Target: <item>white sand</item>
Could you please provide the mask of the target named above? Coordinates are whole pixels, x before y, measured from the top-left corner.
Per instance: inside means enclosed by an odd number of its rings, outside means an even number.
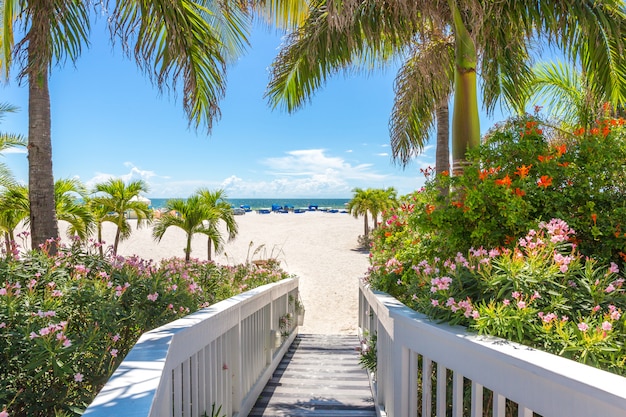
[[[306,310],[304,326],[300,328],[300,333],[335,334],[356,334],[358,309],[358,280],[365,275],[369,265],[367,252],[359,251],[357,239],[363,232],[363,218],[356,219],[345,213],[314,212],[279,214],[259,214],[252,212],[236,217],[240,232],[236,239],[226,244],[224,252],[212,257],[217,263],[233,265],[259,259],[277,258],[286,272],[299,276],[301,297]],[[185,232],[177,228],[168,229],[159,244],[153,240],[150,227],[134,230],[129,239],[120,243],[118,251],[120,255],[137,255],[146,259],[158,260],[175,256],[184,257]],[[192,242],[192,257],[207,260],[207,238],[201,235],[195,235]],[[104,232],[104,239],[108,245],[112,245],[114,238],[114,226],[107,222]],[[65,233],[62,224],[60,233]]]

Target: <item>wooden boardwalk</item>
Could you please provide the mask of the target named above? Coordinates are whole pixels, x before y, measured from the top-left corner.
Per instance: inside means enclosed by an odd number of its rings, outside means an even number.
[[[249,417],[336,417],[343,416],[366,417],[375,417],[376,413],[366,371],[359,365],[359,353],[354,349],[360,345],[357,336],[335,335],[301,335],[297,337],[250,413]]]

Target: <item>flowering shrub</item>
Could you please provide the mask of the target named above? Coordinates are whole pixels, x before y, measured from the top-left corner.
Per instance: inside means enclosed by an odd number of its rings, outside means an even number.
[[[471,330],[509,339],[624,375],[626,352],[623,342],[625,331],[622,315],[626,306],[623,275],[619,272],[626,260],[626,236],[622,230],[626,207],[626,150],[622,120],[604,120],[588,132],[578,131],[571,135],[547,136],[533,117],[512,121],[493,131],[479,148],[470,154],[462,175],[430,177],[423,189],[407,197],[405,205],[384,214],[382,224],[374,233],[371,249],[369,279],[373,287],[391,294],[409,306],[436,319],[466,326]]]
[[[18,250],[0,260],[0,388],[0,410],[12,417],[26,416],[74,415],[87,406],[142,333],[208,305],[254,287],[286,278],[286,274],[276,267],[266,269],[244,266],[222,267],[210,262],[193,261],[188,264],[179,259],[164,260],[159,265],[134,257],[103,258],[76,247],[61,248],[54,257],[44,251],[30,253],[18,260]]]
[[[579,131],[549,138],[533,116],[508,122],[489,133],[481,146],[468,154],[468,163],[462,175],[450,177],[444,174],[431,179],[431,171],[426,169],[427,181],[425,188],[409,198],[415,206],[409,222],[412,229],[417,231],[422,240],[428,242],[419,249],[429,256],[452,256],[459,251],[464,252],[471,247],[510,247],[521,236],[540,221],[548,221],[553,218],[563,219],[577,231],[576,237],[579,251],[602,261],[622,262],[621,257],[626,258],[626,231],[622,221],[626,216],[626,145],[623,119],[609,119],[598,122],[598,126],[588,132]],[[441,188],[450,188],[450,194],[441,194]]]

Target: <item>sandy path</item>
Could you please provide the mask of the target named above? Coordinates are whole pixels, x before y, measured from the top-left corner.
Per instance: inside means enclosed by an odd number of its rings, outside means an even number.
[[[253,212],[236,218],[239,226],[238,238],[227,244],[223,253],[213,257],[219,264],[235,264],[255,259],[278,258],[285,270],[299,277],[301,297],[306,310],[304,326],[300,328],[300,333],[337,334],[356,334],[358,307],[358,279],[363,277],[369,265],[367,253],[358,250],[357,237],[362,234],[363,218],[356,219],[347,214],[316,212],[259,215]],[[151,238],[151,228],[136,229],[129,239],[121,243],[118,252],[122,255],[137,255],[147,259],[157,260],[174,256],[183,256],[185,234],[180,229],[170,228],[158,244]],[[207,259],[207,243],[205,237],[196,235],[192,243],[192,257]],[[109,245],[113,242],[113,227],[107,223],[104,238]]]

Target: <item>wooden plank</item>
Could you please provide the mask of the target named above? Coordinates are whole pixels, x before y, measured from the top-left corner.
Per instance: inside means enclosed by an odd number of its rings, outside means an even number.
[[[375,417],[376,413],[368,379],[367,372],[359,365],[359,353],[354,349],[360,345],[357,336],[335,335],[299,335],[266,386],[249,415],[251,417],[273,416],[278,417],[286,416],[297,417],[339,417],[343,416],[366,417]]]

